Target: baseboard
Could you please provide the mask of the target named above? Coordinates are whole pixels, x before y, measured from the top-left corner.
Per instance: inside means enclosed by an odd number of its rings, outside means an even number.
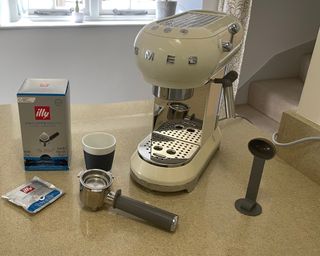
[[[320,141],[312,141],[288,147],[277,147],[277,153],[279,157],[311,179],[320,185]],[[314,123],[293,111],[288,111],[283,113],[281,120],[279,129],[278,134],[278,142],[288,142],[299,139],[304,137],[315,136],[320,136],[320,126]]]

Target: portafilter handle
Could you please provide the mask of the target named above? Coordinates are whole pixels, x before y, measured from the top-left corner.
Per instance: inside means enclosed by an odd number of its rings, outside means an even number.
[[[121,195],[121,190],[117,190],[116,192],[109,192],[107,196],[107,201],[113,204],[113,208],[116,208],[133,215],[144,220],[157,227],[163,229],[167,231],[174,232],[176,229],[178,221],[178,215],[153,206],[131,198]]]

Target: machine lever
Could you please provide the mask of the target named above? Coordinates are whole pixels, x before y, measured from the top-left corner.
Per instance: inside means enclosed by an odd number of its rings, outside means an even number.
[[[224,52],[230,52],[233,48],[233,44],[230,42],[222,42],[222,48]]]
[[[233,35],[239,32],[240,28],[240,27],[238,23],[234,23],[232,24],[228,27],[228,29],[229,33]]]
[[[228,30],[231,35],[230,43],[232,44],[234,39],[234,35],[239,32],[240,28],[239,24],[235,23],[231,24],[228,28]]]

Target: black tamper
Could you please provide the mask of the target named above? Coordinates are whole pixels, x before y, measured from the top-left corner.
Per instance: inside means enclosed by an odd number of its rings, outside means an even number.
[[[250,177],[245,198],[238,199],[235,203],[235,208],[243,214],[251,216],[256,216],[262,214],[262,208],[256,201],[257,196],[259,189],[260,183],[262,176],[265,160],[269,160],[273,158],[276,152],[274,144],[268,140],[263,138],[258,138],[251,140],[248,144],[248,149],[254,156]]]

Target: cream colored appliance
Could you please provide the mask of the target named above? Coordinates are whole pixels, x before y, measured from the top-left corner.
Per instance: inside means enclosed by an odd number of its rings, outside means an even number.
[[[201,174],[220,145],[221,134],[217,125],[222,86],[221,82],[225,72],[225,66],[240,48],[243,36],[242,27],[237,19],[223,13],[204,11],[190,11],[151,23],[143,28],[136,37],[134,48],[138,66],[142,73],[145,80],[153,86],[154,106],[153,128],[151,134],[141,141],[131,158],[131,177],[140,184],[152,190],[170,192],[183,190],[192,191],[196,184]],[[226,97],[228,114],[233,111],[232,104],[234,104],[233,97]],[[224,91],[232,91],[232,87],[226,86]]]

